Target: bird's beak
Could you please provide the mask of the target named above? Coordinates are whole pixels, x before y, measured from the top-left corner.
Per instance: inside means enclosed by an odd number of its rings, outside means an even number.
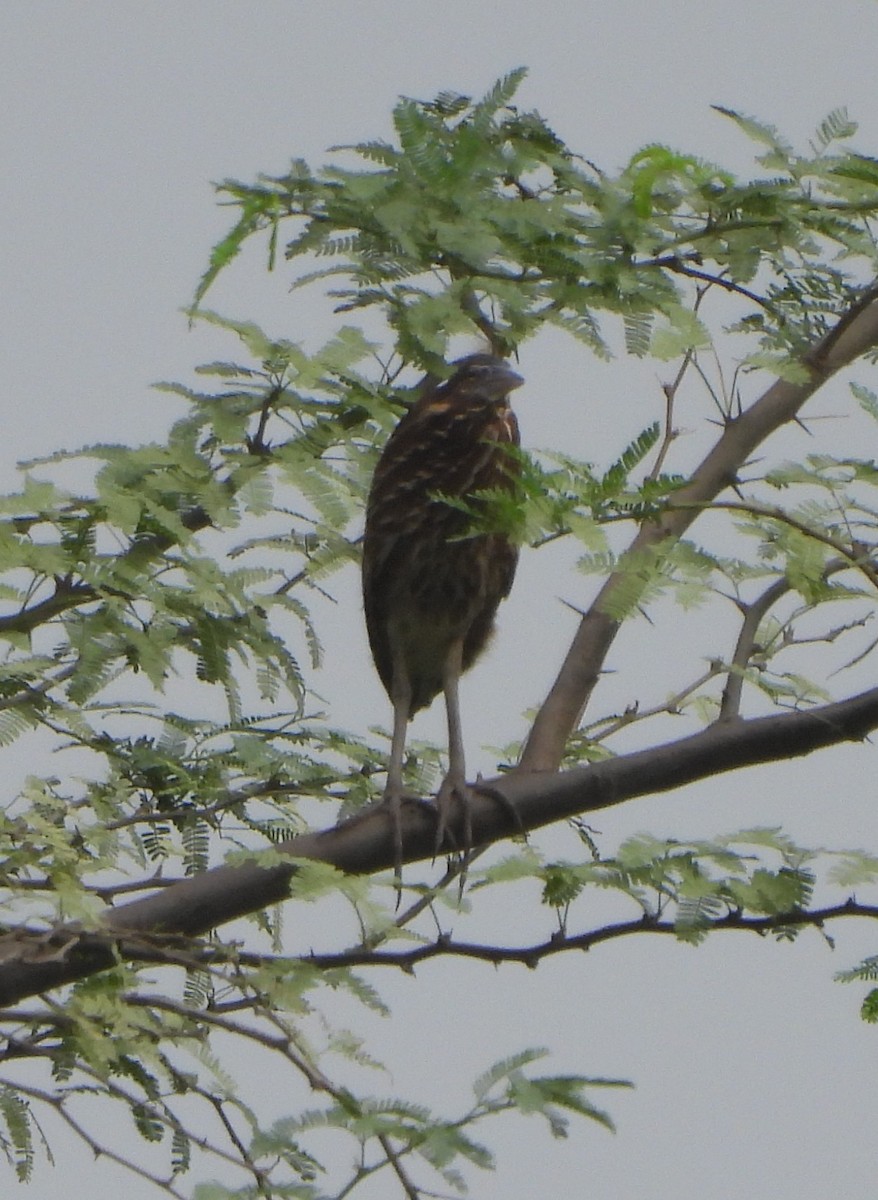
[[[522,376],[518,374],[510,368],[504,366],[502,369],[497,372],[496,381],[497,391],[501,394],[505,394],[519,387],[525,382]]]

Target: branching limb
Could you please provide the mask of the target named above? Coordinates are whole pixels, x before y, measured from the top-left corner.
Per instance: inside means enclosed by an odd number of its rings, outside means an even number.
[[[515,963],[533,968],[546,958],[572,950],[587,951],[595,946],[636,935],[654,933],[680,937],[680,928],[676,923],[656,915],[644,914],[635,919],[613,923],[576,934],[568,934],[560,930],[544,941],[523,946],[501,946],[460,941],[444,933],[433,942],[421,944],[403,951],[387,951],[366,945],[335,953],[307,955],[301,962],[323,969],[390,967],[411,974],[419,963],[443,956],[467,958],[492,964]],[[788,929],[813,928],[821,930],[830,922],[851,917],[878,921],[878,906],[863,904],[851,898],[841,903],[812,909],[797,909],[787,913],[759,916],[747,916],[735,911],[713,920],[704,920],[704,935],[725,931],[749,932],[764,936],[773,934],[780,936]],[[267,1049],[284,1051],[285,1038],[256,1033],[251,1027],[212,1014],[208,1023],[230,1033],[252,1038]],[[205,1013],[165,999],[131,994],[125,1000],[202,1020]],[[50,1015],[46,1011],[16,1009],[0,1013],[0,1020],[42,1022]],[[241,962],[254,969],[266,968],[289,960],[275,955],[248,953],[241,956]],[[334,1094],[319,1071],[310,1082],[319,1090]],[[293,1064],[301,1071],[303,1063],[297,1056]],[[255,1001],[247,1001],[248,1009]]]
[[[739,718],[744,679],[744,672],[751,661],[756,645],[756,638],[762,622],[775,604],[792,590],[792,584],[785,577],[777,580],[752,602],[738,605],[743,614],[743,619],[731,661],[727,680],[724,688],[717,721],[725,721]],[[828,561],[822,575],[823,579],[828,579],[836,573],[858,567],[863,568],[866,564],[862,562],[852,563],[848,557]],[[815,639],[796,639],[796,645],[805,641],[832,641],[851,626],[843,626]],[[875,645],[868,647],[847,666],[853,665],[871,652]],[[873,582],[875,565],[873,560],[868,565],[867,577]],[[854,623],[860,625],[862,621]]]
[[[708,507],[714,511],[724,511],[738,512],[750,516],[779,522],[830,548],[846,561],[846,566],[861,571],[872,586],[878,588],[878,569],[872,557],[871,549],[858,546],[848,546],[838,539],[796,518],[779,508],[759,504],[747,501],[714,501]],[[668,507],[677,508],[677,500],[672,500]]]
[[[174,1187],[175,1174],[161,1175],[148,1170],[135,1160],[118,1152],[109,1141],[100,1140],[70,1109],[71,1094],[65,1092],[54,1093],[16,1081],[15,1088],[20,1095],[54,1110],[75,1137],[90,1149],[95,1158],[104,1158],[122,1167],[139,1177],[146,1180],[176,1200],[185,1200],[189,1193]],[[198,1148],[225,1161],[228,1166],[241,1167],[240,1163],[234,1158],[211,1144],[207,1139],[187,1133],[175,1122],[169,1123],[159,1107],[151,1106],[151,1114],[162,1123],[178,1129]],[[95,1087],[102,1086],[116,1099],[122,1099],[130,1109],[138,1106],[138,1100],[112,1083],[95,1078]]]
[[[678,255],[667,255],[639,263],[639,267],[659,267],[679,275],[699,281],[708,287],[717,286],[730,293],[739,295],[762,308],[780,323],[784,323],[783,315],[764,297],[744,287],[725,275],[708,272],[691,265]]]
[[[89,584],[72,582],[65,580],[56,580],[54,590],[51,595],[15,613],[0,616],[0,635],[29,633],[61,614],[81,604],[98,598],[95,589]]]
[[[878,345],[878,287],[873,287],[840,319],[835,328],[801,358],[809,373],[808,381],[797,383],[779,378],[748,410],[726,423],[720,438],[694,473],[689,483],[674,495],[676,508],[656,521],[642,526],[629,548],[632,555],[680,538],[696,518],[696,512],[734,482],[738,470],[769,435],[796,417],[805,401],[839,370]],[[535,719],[518,768],[522,771],[553,771],[561,762],[568,737],[578,725],[621,623],[612,615],[614,598],[622,586],[630,588],[630,581],[618,571],[607,579],[589,610],[585,613],[557,678]]]
[[[584,731],[591,740],[603,742],[623,728],[627,728],[634,724],[661,715],[679,715],[688,699],[695,694],[708,683],[722,673],[722,666],[717,663],[711,663],[709,667],[696,679],[683,687],[660,703],[648,708],[634,706],[619,714],[602,718],[596,721]]]
[[[776,602],[789,592],[791,586],[787,578],[781,578],[764,591],[757,599],[743,608],[744,618],[732,658],[731,666],[723,692],[718,717],[718,721],[728,721],[739,717],[743,683],[743,672],[749,663],[753,654],[757,632],[764,618]]]
[[[675,378],[671,383],[661,385],[665,401],[665,414],[662,440],[653,466],[646,477],[647,481],[652,481],[658,478],[671,447],[677,436],[677,432],[674,423],[674,406],[677,392],[694,357],[694,352],[690,349],[686,353]]]
[[[88,583],[65,576],[53,578],[54,592],[43,600],[15,612],[0,616],[0,636],[30,633],[58,616],[83,604],[101,600],[105,592]],[[142,564],[152,559],[157,559],[175,543],[170,536],[156,534],[138,538],[119,556],[118,563]],[[177,513],[178,520],[188,532],[194,533],[211,526],[211,518],[202,508],[195,506]],[[109,594],[122,596],[120,592],[108,589]]]

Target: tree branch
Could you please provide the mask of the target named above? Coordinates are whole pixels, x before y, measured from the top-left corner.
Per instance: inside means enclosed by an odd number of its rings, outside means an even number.
[[[749,664],[754,651],[756,635],[762,622],[775,603],[790,591],[791,586],[787,578],[783,577],[772,584],[755,600],[742,608],[744,617],[734,651],[722,696],[718,721],[739,720],[745,670]]]
[[[777,379],[749,409],[726,423],[722,435],[694,473],[689,483],[674,494],[675,509],[641,527],[627,552],[632,556],[665,542],[679,540],[694,521],[698,511],[734,482],[737,471],[767,437],[795,418],[805,401],[839,370],[878,345],[878,286],[870,288],[840,319],[834,329],[802,356],[801,363],[809,370],[808,382],[798,383]],[[629,589],[631,581],[616,571],[606,581],[582,621],[555,682],[534,721],[518,769],[524,771],[553,771],[560,765],[568,737],[578,725],[622,621],[610,615],[614,599],[622,584]]]
[[[29,633],[56,617],[81,605],[103,600],[103,592],[90,584],[65,577],[55,577],[54,582],[54,593],[28,608],[0,616],[0,635]],[[118,556],[118,562],[136,563],[159,557],[174,545],[173,539],[167,536],[155,534],[134,539],[124,552]],[[180,522],[190,532],[197,532],[212,524],[209,516],[201,507],[191,507],[178,514]]]
[[[754,653],[756,637],[763,620],[774,605],[793,589],[788,579],[783,577],[773,582],[760,596],[748,604],[737,604],[744,617],[734,651],[722,696],[718,721],[733,720],[739,718],[745,671]],[[822,574],[824,581],[838,572],[862,566],[862,562],[852,563],[849,558],[838,558],[827,563]],[[872,559],[867,577],[874,584],[877,564]]]
[[[572,950],[586,951],[599,944],[638,934],[663,934],[678,937],[681,931],[675,922],[646,914],[636,919],[610,924],[578,934],[569,935],[558,933],[542,942],[524,946],[500,946],[457,941],[449,936],[402,951],[371,950],[364,948],[333,954],[309,956],[308,962],[320,967],[331,968],[373,966],[390,966],[410,974],[420,962],[443,956],[468,958],[493,964],[515,963],[534,969],[543,959]],[[735,911],[704,923],[703,934],[724,930],[751,932],[764,936],[791,928],[812,927],[820,929],[827,922],[845,917],[857,917],[878,921],[878,906],[863,905],[851,899],[839,904],[811,910],[804,909],[782,914],[749,917]]]
[[[387,808],[379,804],[331,829],[289,839],[270,852],[290,860],[262,867],[256,863],[215,868],[139,900],[114,908],[97,931],[70,925],[50,932],[14,931],[0,938],[0,1007],[112,966],[119,958],[154,961],[174,938],[195,936],[287,898],[297,860],[322,861],[350,874],[365,874],[393,868],[396,856],[392,816]],[[747,720],[724,721],[686,738],[584,767],[553,774],[515,772],[486,782],[474,796],[470,811],[473,845],[480,846],[578,814],[604,809],[642,795],[670,790],[720,773],[765,762],[797,757],[846,741],[859,741],[878,726],[878,687],[856,696],[817,708]],[[434,858],[435,814],[433,805],[411,799],[402,806],[403,862]],[[451,851],[461,840],[463,829],[452,827],[445,849]]]

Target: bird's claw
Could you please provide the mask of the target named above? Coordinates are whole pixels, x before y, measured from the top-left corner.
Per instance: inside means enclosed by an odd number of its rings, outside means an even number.
[[[466,879],[466,865],[473,848],[473,795],[477,794],[485,796],[499,804],[507,815],[516,832],[524,832],[520,816],[512,803],[500,790],[482,782],[481,778],[473,784],[450,773],[443,781],[432,806],[436,821],[434,844],[434,858],[444,854],[457,859],[461,866],[460,888],[462,892]],[[387,790],[381,804],[386,808],[392,825],[394,856],[394,882],[397,910],[401,904],[403,847],[402,808],[404,803],[425,804],[420,797],[402,790]]]
[[[471,788],[465,780],[448,775],[443,782],[434,800],[437,816],[436,830],[434,846],[434,857],[444,852],[461,854],[468,853],[472,846]],[[459,806],[462,811],[464,825],[462,846],[458,845],[453,831]]]
[[[403,836],[402,817],[402,808],[404,803],[415,803],[421,806],[427,806],[425,801],[417,795],[400,790],[386,790],[380,805],[386,809],[392,825],[394,857],[393,867],[394,885],[396,896],[396,909],[400,907],[402,890]]]
[[[434,799],[438,817],[435,844],[436,855],[449,848],[444,843],[451,841],[451,852],[467,854],[473,849],[472,810],[472,798],[474,794],[482,795],[496,802],[503,810],[518,833],[524,832],[520,816],[514,805],[501,790],[482,782],[481,778],[474,784],[448,776]],[[459,804],[462,808],[463,824],[462,846],[458,846],[452,830]]]

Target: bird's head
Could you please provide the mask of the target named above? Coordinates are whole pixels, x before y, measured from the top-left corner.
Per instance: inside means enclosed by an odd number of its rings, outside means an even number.
[[[454,362],[455,371],[445,386],[459,394],[469,393],[499,401],[524,383],[523,378],[510,368],[502,358],[480,352]]]

